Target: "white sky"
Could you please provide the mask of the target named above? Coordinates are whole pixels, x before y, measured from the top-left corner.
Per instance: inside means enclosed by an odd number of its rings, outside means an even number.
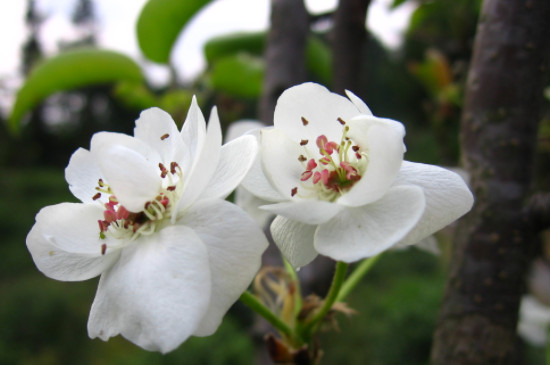
[[[180,36],[172,53],[172,59],[178,70],[180,77],[187,80],[191,79],[204,67],[204,59],[202,55],[202,44],[213,36],[235,31],[250,31],[267,29],[269,17],[269,0],[217,0],[206,8],[194,19]],[[141,63],[150,81],[161,84],[167,80],[168,73],[165,68],[145,61],[138,48],[135,33],[135,24],[140,11],[146,0],[94,0],[96,13],[98,20],[98,42],[101,47],[120,51]],[[2,52],[0,59],[0,79],[11,88],[16,88],[20,81],[17,75],[20,59],[20,48],[27,35],[24,19],[27,0],[2,0],[0,4],[0,45]],[[37,7],[47,18],[42,27],[41,40],[47,55],[56,54],[58,41],[69,41],[77,37],[70,20],[71,12],[77,0],[36,0]],[[391,0],[373,0],[369,9],[368,28],[386,44],[391,47],[399,45],[400,37],[415,6],[411,1],[390,12],[388,6]],[[336,6],[337,0],[306,0],[306,5],[311,12],[325,11]],[[4,100],[1,106],[6,107],[6,99],[13,99],[8,95],[0,95]]]

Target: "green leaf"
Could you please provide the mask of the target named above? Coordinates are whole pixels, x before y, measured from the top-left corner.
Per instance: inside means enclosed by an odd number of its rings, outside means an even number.
[[[210,80],[213,88],[219,91],[225,92],[236,97],[251,98],[259,97],[261,92],[265,69],[265,65],[261,59],[247,54],[242,53],[226,57],[217,61],[213,67]]]
[[[80,49],[65,52],[44,61],[33,70],[17,94],[15,102],[9,120],[9,127],[13,132],[17,132],[21,120],[25,114],[47,97],[59,91],[68,90],[83,86],[94,85],[119,81],[143,81],[143,75],[140,68],[133,60],[122,54],[112,51],[93,49]]]
[[[391,9],[397,8],[399,6],[407,1],[408,0],[394,0],[391,6]]]
[[[326,85],[330,85],[332,78],[332,56],[331,51],[327,45],[322,40],[315,36],[310,36],[307,41],[306,48],[306,66],[309,72],[314,76],[319,79],[320,82]]]
[[[221,58],[242,52],[249,53],[253,55],[260,56],[264,53],[266,32],[251,32],[249,33],[240,32],[211,38],[205,43],[204,48],[205,57],[208,63],[212,64]]]
[[[167,64],[169,62],[170,54],[174,44],[183,28],[195,14],[213,0],[149,0],[142,9],[137,22],[137,36],[139,45],[144,55],[149,59],[155,62]]]

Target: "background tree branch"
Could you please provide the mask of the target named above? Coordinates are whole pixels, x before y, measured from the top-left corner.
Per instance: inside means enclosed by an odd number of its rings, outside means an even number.
[[[472,178],[472,189],[477,200],[474,208],[458,225],[452,254],[450,271],[432,351],[432,364],[520,364],[516,331],[519,302],[524,289],[525,274],[535,239],[536,230],[524,209],[531,185],[535,143],[542,103],[542,94],[549,60],[550,28],[547,21],[550,15],[550,2],[543,0],[485,0],[478,26],[473,56],[466,88],[465,103],[461,121],[461,140],[465,165]]]

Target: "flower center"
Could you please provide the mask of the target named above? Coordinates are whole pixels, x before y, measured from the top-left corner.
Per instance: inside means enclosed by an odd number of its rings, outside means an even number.
[[[368,157],[366,152],[361,152],[359,146],[350,139],[347,135],[349,128],[346,123],[342,118],[337,118],[338,122],[342,125],[342,136],[340,142],[329,141],[324,134],[317,137],[316,142],[318,153],[311,153],[307,146],[309,142],[308,140],[301,140],[300,145],[304,147],[304,154],[299,155],[298,160],[304,165],[304,171],[301,175],[300,179],[302,188],[294,187],[291,192],[292,197],[296,195],[308,198],[316,198],[329,201],[333,201],[351,188],[359,180],[366,169],[368,162]],[[309,123],[306,119],[302,117],[302,124],[306,127]]]
[[[98,221],[100,238],[104,239],[108,236],[118,239],[133,241],[141,235],[150,235],[167,225],[173,213],[173,207],[181,194],[181,190],[183,186],[182,171],[177,162],[171,162],[169,169],[163,164],[159,162],[160,175],[164,180],[162,186],[157,196],[153,199],[145,203],[142,211],[138,212],[130,212],[121,204],[120,204],[109,185],[105,183],[102,179],[98,179],[98,185],[95,189],[98,191],[92,199],[97,200],[104,194],[108,196],[108,200],[104,204],[103,220]],[[107,245],[104,243],[101,248],[102,255],[106,253]]]

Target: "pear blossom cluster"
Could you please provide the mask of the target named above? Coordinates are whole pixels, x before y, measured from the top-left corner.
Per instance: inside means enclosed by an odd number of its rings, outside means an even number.
[[[206,336],[215,332],[229,308],[249,286],[260,268],[261,257],[267,246],[267,240],[261,228],[269,215],[275,216],[270,228],[273,239],[284,257],[296,268],[306,265],[321,254],[338,261],[351,262],[374,256],[389,248],[418,243],[466,213],[473,204],[473,196],[460,176],[440,167],[403,161],[405,127],[399,122],[374,116],[364,102],[348,91],[346,99],[314,83],[305,83],[286,90],[276,105],[273,127],[264,127],[257,121],[234,123],[224,146],[216,108],[212,110],[208,124],[194,98],[181,131],[167,113],[156,107],[143,111],[137,121],[133,136],[107,132],[96,133],[92,138],[89,150],[80,148],[73,154],[65,171],[70,190],[80,202],[43,207],[27,237],[27,246],[38,269],[50,278],[66,281],[78,281],[100,276],[97,292],[91,308],[88,323],[88,335],[106,340],[119,334],[146,350],[171,352],[191,336]],[[237,189],[237,206],[225,199]]]

